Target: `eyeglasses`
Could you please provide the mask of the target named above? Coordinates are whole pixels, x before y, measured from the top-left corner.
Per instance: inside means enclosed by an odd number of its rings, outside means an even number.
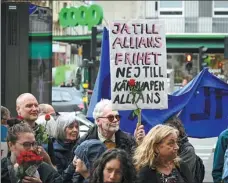
[[[98,117],[101,118],[106,118],[110,121],[108,122],[113,122],[116,117],[117,121],[120,121],[121,116],[119,115],[110,115],[106,117]]]
[[[30,149],[32,147],[36,148],[37,146],[38,148],[38,143],[36,142],[31,143],[29,142],[25,142],[23,143],[15,142],[21,145],[26,149]]]

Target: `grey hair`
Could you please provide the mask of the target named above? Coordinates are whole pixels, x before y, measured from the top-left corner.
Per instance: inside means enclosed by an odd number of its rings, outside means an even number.
[[[49,104],[39,104],[39,115],[48,114],[50,113],[50,109],[51,110],[55,111],[53,107],[54,106],[52,106]]]
[[[48,110],[48,108],[46,104],[39,104],[39,115],[46,114],[47,114]]]
[[[50,137],[51,135],[53,138],[56,130],[56,126],[57,126],[56,122],[52,116],[50,116],[50,120],[48,121],[45,120],[45,114],[44,114],[40,116],[39,116],[37,120],[36,119],[36,123],[42,125],[42,126],[46,126],[46,131]],[[47,126],[46,124],[47,121]]]
[[[56,121],[56,128],[54,136],[56,139],[65,140],[66,140],[66,131],[65,131],[67,127],[71,125],[72,123],[77,122],[79,127],[80,125],[76,116],[75,113],[71,113],[69,114],[64,114],[59,116]],[[79,133],[78,134],[79,136]]]
[[[107,107],[112,109],[112,101],[108,99],[101,99],[101,101],[97,103],[94,109],[93,113],[93,117],[95,121],[96,124],[97,122],[97,118],[102,117],[103,113],[103,110]]]
[[[9,115],[10,117],[10,112],[6,107],[2,106],[1,107],[1,119],[7,119],[8,117]]]

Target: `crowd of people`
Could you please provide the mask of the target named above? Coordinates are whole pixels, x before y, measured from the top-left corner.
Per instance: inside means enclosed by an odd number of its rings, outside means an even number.
[[[154,126],[146,135],[143,125],[137,126],[133,135],[125,132],[119,129],[120,121],[121,117],[118,112],[112,109],[112,102],[107,99],[103,99],[95,105],[93,116],[96,124],[89,129],[85,135],[80,136],[80,124],[74,114],[58,114],[50,104],[39,104],[36,98],[30,93],[24,93],[19,96],[16,101],[16,110],[19,118],[11,118],[10,111],[5,107],[1,106],[1,124],[8,128],[7,138],[8,150],[7,157],[1,158],[1,183],[18,183],[17,170],[18,165],[17,159],[21,152],[30,150],[43,157],[42,163],[38,167],[36,173],[32,176],[25,175],[21,181],[23,183],[118,183],[180,183],[203,182],[204,176],[204,166],[202,161],[196,154],[194,148],[189,141],[183,125],[181,121],[178,117],[174,116],[161,124]],[[228,142],[227,130],[220,135],[215,152],[215,158],[213,169],[213,177],[215,182],[222,182],[222,177],[224,160],[224,156]],[[38,143],[38,138],[46,133],[48,137],[46,143]],[[45,133],[41,130],[41,126],[45,127]],[[47,122],[46,116],[50,117]]]

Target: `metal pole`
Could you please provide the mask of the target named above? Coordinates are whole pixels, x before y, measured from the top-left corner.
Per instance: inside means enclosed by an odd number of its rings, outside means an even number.
[[[224,59],[228,59],[228,37],[225,37],[224,40]]]

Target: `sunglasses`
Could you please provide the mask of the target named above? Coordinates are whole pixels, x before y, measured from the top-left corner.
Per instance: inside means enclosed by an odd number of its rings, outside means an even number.
[[[110,115],[106,117],[98,117],[101,118],[106,118],[110,121],[108,122],[113,122],[116,117],[117,121],[120,121],[121,116],[119,115]]]
[[[31,143],[29,142],[25,142],[23,143],[15,142],[21,145],[26,149],[30,149],[32,147],[37,148],[38,147],[38,143],[36,142]]]

